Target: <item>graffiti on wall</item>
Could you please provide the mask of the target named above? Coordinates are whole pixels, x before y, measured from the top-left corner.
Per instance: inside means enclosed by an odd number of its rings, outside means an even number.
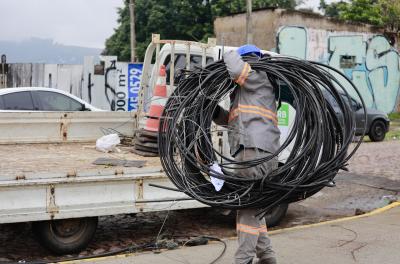
[[[367,33],[341,32],[335,32],[323,30],[292,26],[285,26],[280,29],[277,36],[277,51],[282,54],[325,63],[336,68],[346,75],[357,87],[362,95],[367,106],[384,111],[388,113],[394,111],[398,102],[400,85],[400,56],[398,51],[391,46],[389,42],[384,36]]]
[[[116,56],[102,56],[98,62],[95,57],[85,57],[83,68],[84,73],[83,74],[84,78],[81,98],[100,108],[105,110],[118,111],[134,111],[137,107],[138,92],[134,93],[136,88],[138,91],[141,73],[142,64],[135,64],[124,62],[118,62]],[[134,71],[131,69],[137,69]]]

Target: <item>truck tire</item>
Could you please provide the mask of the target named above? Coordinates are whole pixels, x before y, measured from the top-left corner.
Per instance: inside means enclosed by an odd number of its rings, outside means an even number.
[[[385,137],[386,131],[386,127],[385,123],[381,120],[377,120],[373,122],[370,128],[369,135],[369,139],[370,137],[371,141],[376,142],[383,141]]]
[[[87,218],[77,218],[46,221],[32,222],[32,228],[34,233],[41,245],[56,254],[70,254],[79,252],[87,246],[92,239],[96,230],[98,222],[98,217],[89,217]]]
[[[278,225],[285,216],[288,208],[288,204],[286,203],[284,204],[282,204],[272,209],[265,217],[267,227],[273,227]]]

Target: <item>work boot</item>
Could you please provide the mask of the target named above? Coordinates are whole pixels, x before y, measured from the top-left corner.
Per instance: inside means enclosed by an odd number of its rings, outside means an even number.
[[[276,258],[272,257],[273,258],[266,258],[260,259],[254,263],[257,264],[277,264]]]

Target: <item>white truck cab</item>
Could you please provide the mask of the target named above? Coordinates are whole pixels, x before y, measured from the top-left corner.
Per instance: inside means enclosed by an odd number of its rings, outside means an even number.
[[[184,41],[173,43],[165,43],[160,49],[158,57],[158,66],[165,65],[167,74],[167,85],[170,85],[171,81],[174,82],[171,78],[171,54],[174,54],[175,59],[173,72],[175,78],[179,71],[183,69],[191,70],[197,67],[201,67],[221,59],[224,53],[231,50],[235,50],[239,47],[216,45],[214,45],[214,39],[210,39],[206,47],[199,46],[199,43],[194,42]],[[150,74],[151,78],[149,80],[150,87],[153,87],[158,75],[158,67],[152,67],[156,64],[146,65],[146,59],[143,67],[151,67]],[[273,56],[278,54],[273,52],[262,50],[263,54],[268,54]],[[159,35],[155,35],[156,40]],[[190,54],[190,56],[186,55]]]

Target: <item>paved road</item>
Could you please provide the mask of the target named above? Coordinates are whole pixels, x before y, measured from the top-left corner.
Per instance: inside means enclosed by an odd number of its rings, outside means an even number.
[[[383,263],[388,264],[398,264],[400,257],[400,227],[399,223],[400,215],[400,203],[396,203],[390,206],[394,208],[364,216],[354,219],[340,219],[314,225],[280,231],[271,235],[274,247],[278,255],[278,263],[283,264],[312,264],[316,263],[333,264],[352,264],[356,263],[371,264]],[[85,263],[97,263],[101,264],[116,263],[133,263],[137,264],[154,263],[172,264],[176,263],[199,264],[211,263],[224,247],[219,243],[213,243],[205,246],[189,247],[163,252],[159,254],[147,253],[138,255],[120,256],[97,260],[86,260]],[[227,250],[222,259],[216,263],[223,264],[232,263],[232,259],[236,245],[236,240],[226,240]]]

